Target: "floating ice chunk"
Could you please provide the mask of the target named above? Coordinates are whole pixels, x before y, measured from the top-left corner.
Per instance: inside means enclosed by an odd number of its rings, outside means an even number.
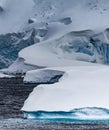
[[[40,85],[33,90],[33,91],[25,102],[23,107],[22,110],[27,111],[47,111],[51,112],[56,111],[66,111],[66,112],[70,111],[75,108],[90,107],[100,107],[109,109],[109,104],[108,102],[109,96],[108,92],[109,88],[108,89],[109,84],[108,79],[109,69],[108,67],[100,66],[102,67],[95,66],[97,67],[90,66],[92,67],[73,67],[69,69],[71,70],[67,70],[69,68],[66,68],[66,71],[65,76],[57,83],[50,85]]]
[[[58,81],[58,80],[64,73],[65,72],[56,70],[44,69],[39,69],[37,70],[29,71],[27,72],[25,77],[24,78],[24,82],[40,83],[53,83],[57,81]]]

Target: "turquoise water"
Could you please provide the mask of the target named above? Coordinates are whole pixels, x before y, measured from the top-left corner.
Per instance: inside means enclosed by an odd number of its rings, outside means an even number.
[[[61,111],[57,112],[38,111],[30,112],[24,112],[24,115],[25,119],[18,118],[6,119],[0,120],[0,123],[4,122],[5,123],[31,123],[29,122],[34,123],[39,123],[37,122],[46,123],[102,123],[100,122],[105,123],[109,123],[109,110],[104,108],[99,108],[95,107],[89,108],[91,107],[85,107],[87,108],[82,108],[74,109],[68,112]]]
[[[81,123],[86,122],[109,122],[109,110],[104,108],[91,107],[91,108],[89,107],[84,108],[74,109],[68,112],[61,111],[57,112],[50,112],[44,111],[24,112],[24,115],[25,119],[30,119],[34,121],[50,122],[83,122]]]

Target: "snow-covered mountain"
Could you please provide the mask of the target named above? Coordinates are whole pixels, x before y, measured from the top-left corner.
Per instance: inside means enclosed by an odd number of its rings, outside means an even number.
[[[57,1],[57,0],[54,1],[50,0],[26,0],[22,0],[19,4],[19,0],[1,0],[0,3],[1,10],[3,10],[0,14],[0,29],[1,27],[0,33],[15,32],[20,30],[24,28],[24,26],[28,26],[28,19],[31,18],[35,20],[33,21],[38,23],[41,22],[51,22],[56,21],[63,18],[67,17],[71,17],[72,19],[72,31],[74,30],[78,30],[82,29],[86,30],[87,29],[97,29],[105,27],[106,28],[108,24],[109,18],[108,19],[109,6],[109,2],[108,0],[102,1],[104,0],[75,0],[67,0],[69,1],[61,0]],[[102,24],[99,24],[99,22],[102,22]]]
[[[13,68],[22,70],[24,65],[31,65],[30,70],[35,66],[43,68],[39,70],[28,71],[25,77],[25,81],[30,82],[47,81],[47,82],[57,75],[64,75],[59,81],[58,83],[51,85],[43,85],[38,87],[31,93],[29,97],[26,101],[22,109],[24,111],[70,111],[71,109],[83,107],[104,107],[109,109],[107,100],[108,96],[107,88],[109,85],[108,80],[108,76],[109,68],[104,66],[103,64],[108,64],[109,62],[109,0],[43,0],[22,0],[19,4],[19,0],[1,0],[0,5],[0,33],[1,41],[0,39],[1,46],[0,51],[0,55],[6,58],[0,58],[6,61],[6,60],[12,61],[16,59],[18,53],[18,59],[7,71]],[[22,67],[18,67],[20,63]],[[7,60],[7,54],[9,56]],[[98,65],[97,63],[101,64],[103,65]],[[35,101],[37,96],[37,102]],[[18,64],[17,68],[15,66]],[[28,66],[27,68],[26,71],[28,70]]]
[[[18,52],[25,47],[32,44],[45,40],[54,39],[54,42],[56,39],[65,39],[61,37],[67,37],[69,33],[70,34],[75,31],[79,34],[80,31],[87,30],[93,30],[93,35],[96,34],[97,36],[96,41],[94,41],[86,35],[84,39],[83,38],[80,33],[80,37],[77,41],[77,36],[76,36],[74,41],[71,42],[79,42],[81,41],[87,43],[86,47],[80,52],[80,56],[79,57],[79,53],[76,53],[76,58],[75,58],[72,53],[72,58],[70,53],[70,58],[72,59],[88,61],[95,62],[104,63],[108,63],[108,55],[106,50],[108,50],[107,44],[108,42],[108,34],[104,34],[105,32],[104,30],[109,27],[108,25],[109,21],[108,15],[109,13],[109,1],[107,0],[103,1],[103,0],[68,0],[69,1],[61,0],[57,1],[57,0],[54,1],[50,0],[22,0],[19,4],[19,0],[1,0],[0,3],[0,37],[0,42],[5,47],[2,47],[1,46],[0,53],[1,61],[0,66],[1,68],[8,67],[17,57]],[[28,39],[29,36],[30,38],[32,34],[32,41],[28,43],[26,42],[25,44],[25,39]],[[7,52],[6,50],[8,45],[5,44],[9,44],[14,48],[14,53],[12,56],[13,50],[10,46]],[[79,52],[81,44],[83,46],[81,42],[78,50],[77,47],[71,51],[74,51]],[[95,43],[99,44],[98,41],[100,41],[100,48],[99,45],[94,45]],[[5,55],[2,51],[3,51],[2,48],[4,48],[5,52]],[[22,36],[18,38],[19,32]],[[66,47],[67,52],[71,50],[71,47],[70,50]],[[100,49],[101,46],[106,49]],[[89,39],[93,41],[90,43]],[[9,39],[11,38],[10,43],[9,43]],[[64,47],[68,45],[62,45]],[[86,53],[89,53],[86,57]],[[9,37],[10,35],[10,38],[7,38],[7,36]],[[69,45],[67,46],[72,46],[73,45]],[[16,48],[16,44],[17,42],[17,46]],[[22,58],[24,57],[20,55]],[[14,34],[14,39],[13,37]],[[62,40],[60,41],[63,42]]]

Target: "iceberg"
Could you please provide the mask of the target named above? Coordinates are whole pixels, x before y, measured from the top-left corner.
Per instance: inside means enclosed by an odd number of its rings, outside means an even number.
[[[58,82],[59,78],[65,73],[63,71],[48,69],[38,69],[36,70],[28,71],[25,76],[24,78],[24,82],[27,83],[33,83],[42,84],[46,83],[46,84]]]
[[[22,109],[22,111],[29,112],[45,111],[46,112],[58,112],[62,111],[64,112],[68,112],[76,108],[94,107],[105,108],[109,109],[109,104],[107,99],[109,98],[109,92],[108,94],[109,87],[108,76],[109,72],[109,68],[105,66],[99,66],[99,68],[97,64],[97,66],[85,66],[79,67],[81,66],[76,67],[72,67],[69,69],[66,67],[63,69],[66,70],[66,71],[62,78],[57,83],[53,84],[46,84],[40,85],[34,89],[32,93],[29,96],[27,100],[26,100]]]

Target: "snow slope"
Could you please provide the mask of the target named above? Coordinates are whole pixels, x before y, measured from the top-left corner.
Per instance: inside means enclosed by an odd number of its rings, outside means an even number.
[[[24,39],[28,37],[29,33],[27,32],[32,32],[32,30],[34,30],[32,34],[33,36],[34,43],[37,42],[53,39],[58,39],[72,31],[89,30],[93,30],[93,32],[98,34],[100,32],[104,33],[104,29],[108,28],[109,18],[108,16],[109,12],[109,2],[108,0],[102,1],[104,0],[75,0],[67,0],[69,1],[63,0],[54,0],[56,1],[50,0],[42,0],[40,3],[40,0],[22,0],[20,3],[19,0],[1,0],[0,2],[0,6],[3,11],[0,11],[0,34],[6,34],[11,32],[13,34],[14,31],[17,35],[20,32],[26,33]],[[76,54],[76,59],[88,61],[87,60],[92,62],[107,63],[109,62],[109,58],[105,57],[107,56],[107,52],[99,52],[100,49],[98,47],[98,53],[94,53],[94,56],[87,55],[81,54],[81,59],[78,52],[78,54]],[[5,53],[3,53],[3,56],[0,56],[2,67],[6,67],[16,59],[16,55],[13,59],[13,56],[5,60],[2,60],[3,58],[5,59]],[[18,46],[23,46],[24,41],[21,42],[23,43]],[[18,50],[15,52],[17,56]],[[23,54],[19,56],[23,57]],[[98,24],[101,22],[103,24]],[[109,47],[103,47],[107,49],[107,48]],[[105,41],[105,39],[102,40]],[[100,46],[102,46],[101,43]],[[93,47],[90,48],[93,49]],[[7,54],[9,54],[8,51]],[[102,60],[105,59],[104,61]]]
[[[0,29],[1,27],[0,33],[6,33],[19,31],[19,28],[20,30],[23,26],[24,28],[25,23],[31,15],[32,9],[32,8],[34,4],[32,0],[22,0],[20,3],[19,0],[2,0],[0,3],[1,3],[0,5],[2,6],[4,10],[0,15]]]
[[[74,60],[84,61],[96,63],[109,63],[109,52],[108,54],[109,48],[109,30],[106,30],[102,33],[98,34],[94,34],[94,32],[90,30],[86,30],[82,31],[74,31],[70,32],[59,38],[55,37],[55,39],[45,40],[47,41],[40,42],[40,44],[34,44],[34,45],[24,49],[19,53],[19,57],[21,57],[25,59],[25,63],[38,65],[39,66],[48,67],[65,66],[69,66],[73,65]],[[32,54],[31,52],[32,50]]]
[[[54,21],[58,21],[63,18],[67,17],[71,17],[72,21],[72,24],[71,29],[76,30],[91,29],[95,29],[99,30],[105,28],[107,28],[109,21],[108,15],[109,11],[109,1],[107,0],[81,0],[67,0],[69,1],[63,0],[54,0],[56,1],[48,0],[23,0],[20,3],[19,0],[1,0],[0,3],[0,7],[4,8],[2,12],[0,12],[0,29],[1,27],[0,33],[6,33],[20,31],[26,26],[27,28],[28,24],[28,19],[33,18],[36,23],[39,22],[45,22],[49,23]],[[98,24],[100,20],[102,24]]]

